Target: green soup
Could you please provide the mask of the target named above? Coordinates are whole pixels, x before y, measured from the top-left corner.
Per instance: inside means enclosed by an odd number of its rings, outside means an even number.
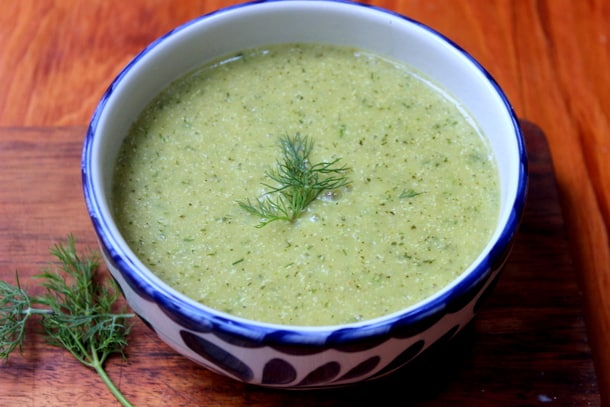
[[[137,256],[166,283],[195,300],[219,310],[250,319],[290,325],[331,325],[370,319],[405,308],[437,292],[461,274],[475,260],[493,233],[499,210],[499,183],[496,165],[490,149],[473,120],[447,94],[411,68],[358,49],[312,44],[287,44],[245,51],[216,61],[174,82],[144,110],[123,142],[116,165],[113,182],[113,208],[121,233]],[[257,228],[262,219],[240,208],[238,201],[264,199],[270,183],[267,173],[281,160],[280,138],[300,134],[313,142],[310,160],[317,163],[337,162],[349,169],[345,174],[349,182],[338,190],[319,195],[295,221],[275,221]]]

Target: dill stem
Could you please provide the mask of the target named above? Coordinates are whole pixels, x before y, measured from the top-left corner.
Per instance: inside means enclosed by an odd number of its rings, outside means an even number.
[[[49,309],[35,308],[29,307],[25,309],[20,312],[27,317],[26,318],[32,315],[47,315],[52,314],[55,312],[53,310]]]
[[[112,381],[103,367],[103,362],[99,358],[96,350],[94,346],[90,346],[93,360],[91,365],[95,370],[110,391],[123,407],[134,407],[126,398],[123,394],[116,386],[113,381]]]

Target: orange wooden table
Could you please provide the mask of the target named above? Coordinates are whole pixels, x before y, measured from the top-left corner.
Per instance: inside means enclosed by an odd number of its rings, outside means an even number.
[[[334,405],[368,405],[393,396],[415,406],[473,405],[486,406],[569,405],[610,405],[610,250],[608,238],[610,218],[610,4],[604,0],[381,0],[368,2],[409,15],[448,36],[478,59],[502,86],[523,122],[532,162],[532,190],[522,228],[500,283],[478,318],[450,348],[415,369],[407,369],[386,380],[349,389],[326,392],[289,393],[253,388],[215,375],[172,352],[138,321],[130,338],[127,360],[111,359],[107,365],[109,373],[135,405]],[[4,0],[0,9],[0,278],[12,283],[17,269],[25,286],[34,286],[31,277],[51,260],[47,249],[73,232],[84,246],[95,248],[94,234],[87,217],[80,188],[80,148],[88,120],[110,80],[144,46],[176,25],[236,1],[102,0]],[[0,363],[0,406],[83,406],[116,405],[95,374],[76,363],[65,351],[46,345],[31,327],[23,354],[16,353],[7,363]]]

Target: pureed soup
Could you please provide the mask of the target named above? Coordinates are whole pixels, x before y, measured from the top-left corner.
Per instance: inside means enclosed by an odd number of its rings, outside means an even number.
[[[113,208],[121,233],[137,256],[167,284],[195,300],[219,310],[253,320],[292,325],[333,325],[370,319],[405,308],[437,292],[462,273],[475,260],[490,238],[497,221],[500,194],[497,168],[489,146],[471,118],[447,94],[411,68],[359,49],[315,44],[286,44],[245,51],[217,60],[174,82],[145,109],[132,127],[121,148],[113,179]],[[244,206],[261,207],[282,203],[281,182],[274,178],[285,164],[287,140],[299,141],[297,154],[307,141],[310,151],[300,164],[307,170],[327,168],[332,172],[317,172],[320,182],[332,177],[342,180],[337,188],[323,191],[292,220],[275,220],[246,210]]]

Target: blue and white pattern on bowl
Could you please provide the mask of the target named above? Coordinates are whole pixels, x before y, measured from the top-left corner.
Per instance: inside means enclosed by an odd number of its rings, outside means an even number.
[[[99,103],[88,129],[83,148],[82,177],[85,201],[107,265],[133,310],[174,350],[211,370],[244,382],[279,388],[314,388],[345,385],[383,376],[408,363],[423,353],[450,340],[474,317],[500,275],[523,211],[527,186],[527,159],[521,131],[512,108],[496,82],[472,57],[437,32],[405,17],[378,8],[340,1],[264,1],[230,7],[189,22],[157,40],[138,55],[115,79]],[[162,282],[141,263],[125,243],[113,221],[108,201],[112,168],[120,143],[132,121],[148,101],[173,79],[212,58],[242,49],[268,43],[306,41],[326,41],[368,48],[409,62],[443,84],[474,114],[486,135],[494,130],[491,143],[498,158],[502,179],[503,206],[500,224],[492,241],[474,264],[449,286],[430,298],[404,310],[384,317],[352,324],[321,327],[284,326],[245,320],[212,309],[187,298]],[[450,68],[442,67],[445,57]],[[412,43],[402,36],[416,38]],[[389,37],[399,38],[393,44]]]
[[[118,282],[133,310],[170,346],[178,352],[211,370],[245,382],[277,387],[296,388],[312,388],[344,385],[386,375],[405,365],[431,346],[445,343],[461,330],[474,316],[500,274],[500,268],[488,268],[482,279],[455,296],[434,304],[431,309],[364,326],[323,329],[306,334],[300,329],[263,327],[259,324],[237,323],[234,319],[202,314],[200,309],[190,310],[169,297],[161,298],[145,290],[133,281],[127,281],[107,251],[105,255],[112,274]]]

